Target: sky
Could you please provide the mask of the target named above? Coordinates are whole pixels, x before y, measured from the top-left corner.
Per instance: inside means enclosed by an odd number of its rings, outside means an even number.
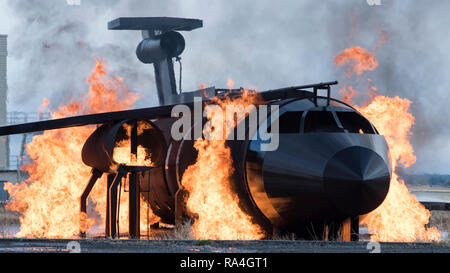
[[[152,66],[140,63],[135,56],[135,49],[141,38],[139,31],[107,31],[107,22],[118,17],[133,16],[170,16],[202,19],[204,27],[184,34],[187,47],[182,55],[183,69],[183,91],[196,90],[202,84],[226,88],[227,79],[231,78],[237,87],[241,86],[260,90],[327,81],[338,80],[341,84],[331,92],[339,99],[339,89],[342,84],[358,84],[356,80],[349,82],[343,69],[334,65],[333,58],[346,48],[357,45],[370,50],[377,45],[383,31],[389,39],[374,52],[380,64],[378,68],[365,74],[383,95],[404,97],[412,101],[411,110],[416,119],[411,138],[418,161],[408,169],[412,172],[449,173],[450,131],[449,91],[450,85],[450,38],[447,34],[450,24],[450,1],[381,0],[381,6],[371,6],[364,0],[333,1],[301,0],[272,1],[266,0],[182,0],[128,0],[80,0],[80,5],[69,5],[67,0],[0,0],[0,34],[8,34],[8,111],[35,112],[45,98],[50,100],[50,108],[54,108],[87,90],[86,79],[94,67],[94,57],[106,61],[108,70],[115,75],[123,77],[127,86],[144,96],[135,104],[137,108],[157,105],[157,99]]]

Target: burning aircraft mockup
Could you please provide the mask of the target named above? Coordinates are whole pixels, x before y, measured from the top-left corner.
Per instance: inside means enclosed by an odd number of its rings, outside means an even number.
[[[331,87],[338,82],[325,82],[316,84],[283,88],[261,92],[252,92],[248,95],[258,97],[257,109],[263,106],[278,106],[276,113],[269,111],[264,117],[258,114],[258,126],[265,126],[270,135],[275,119],[278,127],[278,147],[271,151],[260,149],[265,140],[260,139],[257,130],[249,125],[250,116],[244,117],[245,138],[240,140],[226,139],[226,145],[231,151],[232,166],[234,171],[231,177],[232,188],[239,198],[239,206],[269,237],[275,232],[293,232],[304,238],[332,239],[341,234],[343,240],[357,239],[359,216],[371,212],[381,204],[388,193],[391,170],[388,146],[385,139],[369,121],[351,106],[331,97]],[[93,124],[99,125],[96,131],[87,139],[82,151],[83,162],[92,168],[92,175],[81,198],[81,213],[86,213],[87,199],[95,183],[103,174],[107,175],[106,237],[117,237],[118,201],[118,189],[123,178],[127,178],[129,194],[129,233],[132,238],[139,238],[140,196],[150,203],[152,210],[165,223],[179,225],[188,218],[196,222],[195,212],[189,211],[186,206],[186,198],[190,195],[182,183],[182,177],[188,167],[195,163],[198,153],[194,146],[196,137],[195,128],[202,128],[207,119],[201,116],[199,120],[191,116],[187,135],[181,139],[174,139],[171,133],[172,125],[182,117],[174,117],[171,110],[177,105],[184,105],[194,111],[199,96],[201,106],[241,97],[248,92],[243,89],[218,89],[211,87],[192,92],[178,93],[173,66],[173,58],[178,58],[185,48],[185,41],[179,31],[190,31],[203,26],[202,20],[161,17],[146,18],[119,18],[110,22],[108,28],[114,30],[141,30],[143,38],[136,51],[139,61],[154,64],[157,91],[160,105],[156,107],[71,117],[23,124],[0,127],[0,135],[18,134]],[[142,194],[144,188],[150,190],[149,194]],[[326,96],[320,96],[318,92],[326,92]]]

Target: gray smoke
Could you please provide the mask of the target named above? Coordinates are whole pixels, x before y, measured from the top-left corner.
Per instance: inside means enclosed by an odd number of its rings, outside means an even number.
[[[450,81],[447,76],[450,62],[448,29],[450,1],[404,1],[382,0],[383,6],[369,6],[365,0],[339,1],[290,0],[286,1],[259,0],[245,1],[229,0],[211,1],[189,0],[178,1],[138,0],[127,1],[109,0],[81,0],[81,6],[68,6],[65,0],[38,1],[26,0],[10,0],[8,3],[16,18],[13,32],[9,33],[9,109],[30,111],[38,108],[44,97],[50,99],[52,108],[87,89],[85,80],[93,68],[95,57],[103,59],[109,64],[109,71],[125,78],[126,85],[145,96],[135,107],[156,105],[156,95],[152,67],[139,62],[135,56],[135,48],[141,38],[138,31],[107,31],[106,22],[121,16],[173,16],[204,19],[204,28],[185,33],[187,46],[183,56],[183,90],[196,90],[201,83],[225,88],[228,77],[233,79],[236,86],[252,87],[261,90],[337,79],[344,83],[362,86],[358,80],[346,81],[344,69],[335,67],[333,57],[348,47],[356,45],[372,50],[380,40],[379,28],[386,32],[390,39],[375,52],[380,64],[376,70],[362,76],[371,78],[381,94],[405,97],[413,101],[412,110],[416,118],[412,140],[419,160],[413,170],[433,172],[446,172],[450,148],[448,123],[450,115],[446,110],[449,101],[447,94]]]

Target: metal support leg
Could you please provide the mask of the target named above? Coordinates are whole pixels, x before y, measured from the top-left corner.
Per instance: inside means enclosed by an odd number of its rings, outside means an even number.
[[[351,223],[351,241],[358,241],[359,239],[359,216],[355,216],[357,217],[352,218]]]
[[[137,160],[138,140],[138,131],[137,133],[138,125],[135,121],[131,130],[130,141],[130,145],[131,151],[130,149],[131,162],[136,164]]]
[[[132,239],[140,238],[140,185],[137,172],[131,172],[129,175],[129,238],[134,238]]]
[[[107,205],[109,208],[109,220],[107,224],[109,227],[109,237],[114,238],[117,236],[117,232],[118,210],[118,199],[117,201],[118,186],[122,179],[124,175],[123,171],[119,168],[118,173],[116,174],[114,179],[109,188],[108,189],[108,196],[109,202]]]
[[[334,222],[332,222],[327,223],[324,227],[324,240],[327,241],[336,241],[341,239],[340,237],[340,233],[341,223],[332,221]]]
[[[91,191],[97,180],[101,177],[103,173],[99,170],[94,168],[93,170],[92,168],[92,174],[90,179],[80,199],[80,235],[81,237],[85,237],[86,228],[87,212],[87,199]]]
[[[180,188],[179,188],[175,195],[175,225],[177,229],[181,227],[183,223],[183,216],[184,216],[186,212],[186,207],[185,209],[186,203],[186,198],[188,194],[188,192],[182,187]]]
[[[136,171],[132,171],[129,175],[129,238],[139,238],[140,236],[140,185],[138,180],[138,176]],[[130,141],[130,153],[132,163],[137,163],[138,139],[138,123],[134,122],[131,130]]]
[[[105,231],[105,236],[107,237],[111,237],[110,228],[110,219],[109,214],[110,216],[110,211],[109,209],[110,205],[109,189],[111,186],[115,178],[115,174],[109,174],[107,177],[106,197],[106,204]]]

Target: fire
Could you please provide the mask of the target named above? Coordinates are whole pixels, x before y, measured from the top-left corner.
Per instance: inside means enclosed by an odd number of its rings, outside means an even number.
[[[230,78],[228,78],[227,81],[227,87],[230,89],[232,89],[234,85],[234,81]]]
[[[352,98],[355,96],[356,92],[353,88],[352,86],[348,86],[348,89],[344,84],[340,90],[340,94],[342,98],[342,102],[343,101],[348,104],[352,105],[353,103]]]
[[[337,56],[336,56],[334,60],[336,65],[341,65],[346,64],[348,65],[347,72],[347,78],[350,78],[352,74],[356,73],[359,76],[365,71],[369,70],[372,71],[378,66],[378,62],[373,53],[363,48],[356,46],[357,47],[348,48],[346,49]]]
[[[378,33],[379,33],[380,38],[378,43],[377,44],[373,49],[373,51],[374,51],[378,50],[381,46],[383,44],[389,41],[389,37],[386,31],[382,30],[381,28],[377,26],[376,28]]]
[[[395,169],[399,163],[406,167],[415,163],[416,159],[413,148],[409,140],[411,129],[415,121],[414,117],[409,111],[411,101],[397,96],[393,98],[377,94],[375,87],[371,85],[371,80],[369,79],[368,93],[370,100],[363,107],[353,106],[373,123],[381,135],[384,135],[389,146],[393,172],[387,197],[377,209],[362,217],[361,224],[367,225],[371,233],[371,240],[378,241],[434,241],[440,239],[440,231],[435,228],[425,228],[429,221],[430,213],[409,191],[404,182],[398,178]],[[335,60],[337,65],[348,63],[352,64],[350,72],[346,77],[350,79],[351,73],[356,73],[359,77],[365,70],[372,70],[377,67],[378,62],[373,53],[359,47],[353,47],[344,50]],[[353,104],[352,99],[357,92],[350,85],[348,89],[344,86],[341,92],[345,102]]]
[[[397,175],[394,170],[391,181],[390,188],[387,196],[384,202],[375,210],[367,215],[362,219],[361,223],[366,225],[373,233],[370,240],[379,241],[438,241],[440,238],[440,231],[436,228],[426,228],[425,225],[429,223],[430,212],[411,194],[403,181],[399,179]],[[391,98],[380,95],[375,97],[369,105],[357,109],[372,122],[382,135],[384,135],[388,144],[392,161],[392,169],[395,170],[398,163],[406,167],[415,163],[416,159],[411,143],[409,142],[410,130],[414,122],[414,118],[409,112],[409,108],[411,101],[397,97]]]
[[[127,133],[127,138],[123,140],[116,143],[114,148],[113,157],[114,161],[120,164],[125,164],[131,166],[153,166],[151,159],[151,151],[139,144],[137,150],[137,155],[131,154],[131,132],[132,126],[125,123],[123,126]],[[141,135],[145,129],[150,129],[151,127],[146,123],[142,122],[138,122],[137,135]]]
[[[403,99],[397,96],[392,98],[380,95],[378,95],[371,101],[369,105],[362,107],[354,106],[356,109],[372,122],[380,133],[385,137],[389,147],[392,161],[392,169],[395,169],[397,162],[406,167],[408,167],[415,163],[416,159],[413,148],[409,140],[411,133],[411,128],[415,121],[415,117],[408,111],[412,101],[407,99]]]
[[[114,149],[114,161],[118,162],[119,164],[123,164],[131,166],[151,166],[153,165],[146,148],[139,144],[137,151],[137,155],[130,154],[130,141],[122,141],[117,143]]]
[[[197,214],[198,218],[194,223],[193,228],[193,232],[196,239],[242,240],[261,239],[264,235],[260,227],[252,222],[250,217],[240,209],[238,197],[231,189],[231,175],[234,173],[230,149],[226,146],[224,138],[218,134],[224,133],[228,134],[231,129],[234,128],[235,122],[226,122],[224,125],[224,130],[213,130],[211,133],[214,140],[197,139],[194,146],[198,150],[198,155],[196,163],[188,167],[182,178],[182,184],[189,192],[189,197],[187,201],[187,207],[189,211]],[[251,104],[259,104],[259,97],[251,95],[249,91],[245,91],[242,97],[234,100],[229,98],[223,101],[216,100],[216,103],[221,107],[224,113],[226,105],[240,105],[245,106]],[[211,118],[211,113],[208,113],[208,118]],[[232,84],[229,79],[229,86]]]
[[[18,184],[5,183],[5,188],[14,199],[7,204],[7,208],[21,213],[20,226],[20,232],[15,236],[22,237],[61,238],[72,237],[79,234],[80,222],[80,197],[91,175],[90,168],[83,164],[81,158],[81,150],[85,141],[96,128],[92,126],[46,131],[40,135],[36,135],[26,147],[27,152],[32,160],[31,164],[26,165],[23,169],[29,173],[29,177],[25,182]],[[74,115],[130,109],[138,96],[125,87],[122,78],[109,77],[101,61],[96,60],[96,67],[86,82],[90,85],[88,94],[77,100],[73,99],[70,104],[59,106],[57,110],[52,113],[52,118],[61,118]],[[90,195],[91,200],[95,202],[95,212],[99,215],[98,219],[86,219],[85,227],[88,229],[97,224],[104,224],[103,216],[106,209],[106,184],[105,175],[97,183]],[[121,206],[121,227],[128,230],[127,219],[127,194],[122,193]],[[49,104],[48,100],[44,100],[44,106]],[[141,222],[142,227],[147,224]],[[85,214],[82,218],[86,218]]]

